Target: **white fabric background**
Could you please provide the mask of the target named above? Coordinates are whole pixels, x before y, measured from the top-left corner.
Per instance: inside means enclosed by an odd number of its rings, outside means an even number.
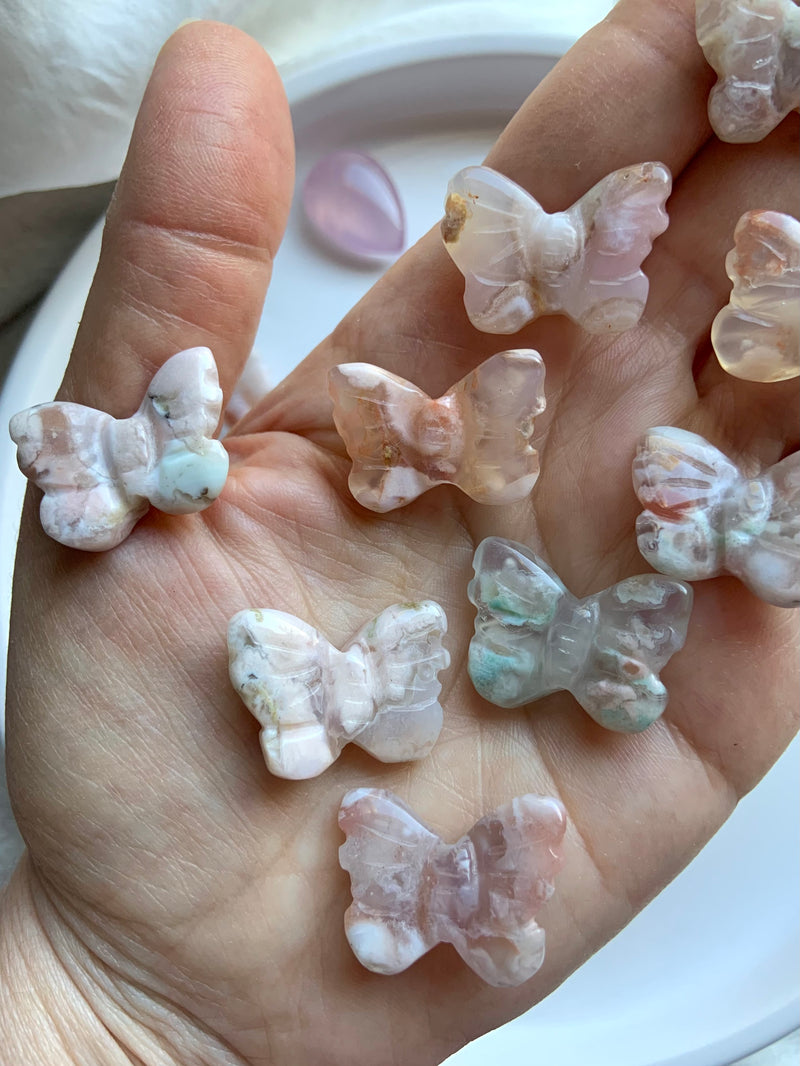
[[[0,197],[31,191],[100,183],[118,176],[144,85],[162,42],[188,17],[216,18],[243,27],[265,46],[283,72],[332,56],[356,51],[378,43],[407,41],[445,35],[474,35],[536,31],[577,37],[608,12],[613,0],[467,0],[179,0],[0,0]]]

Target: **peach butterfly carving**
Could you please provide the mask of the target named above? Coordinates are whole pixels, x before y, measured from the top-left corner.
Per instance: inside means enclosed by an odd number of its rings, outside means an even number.
[[[729,304],[718,313],[712,325],[711,340],[720,363],[727,372],[742,379],[766,382],[788,379],[800,375],[800,222],[791,216],[773,211],[749,211],[740,218],[734,233],[734,247],[726,257],[726,270],[734,285]]]
[[[505,504],[528,496],[539,474],[538,454],[531,444],[535,417],[544,410],[544,364],[538,353],[530,350],[512,350],[495,354],[436,400],[411,383],[367,363],[342,364],[330,370],[329,381],[335,423],[354,465],[349,477],[349,489],[360,504],[378,513],[404,506],[437,484],[453,484],[481,504]]]

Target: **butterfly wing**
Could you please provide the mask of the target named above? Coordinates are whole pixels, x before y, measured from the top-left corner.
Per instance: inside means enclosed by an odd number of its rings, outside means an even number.
[[[213,355],[207,347],[197,347],[179,352],[166,361],[154,376],[135,419],[145,424],[152,435],[154,458],[143,475],[142,491],[159,510],[172,514],[192,513],[205,509],[218,497],[226,481],[228,470],[228,455],[222,444],[212,436],[219,422],[222,405],[222,392]]]
[[[10,433],[18,448],[18,463],[23,474],[45,493],[40,505],[40,517],[46,533],[60,543],[83,550],[100,551],[112,548],[126,537],[135,523],[148,508],[147,500],[127,493],[114,467],[113,452],[110,442],[115,421],[110,415],[74,403],[54,402],[33,407],[14,416],[10,424]]]
[[[493,536],[483,541],[476,551],[473,563],[475,576],[468,586],[468,598],[477,608],[475,632],[469,647],[468,670],[476,690],[491,703],[504,707],[518,706],[554,690],[546,671],[545,652],[548,631],[565,597],[570,596],[556,574],[524,546]]]
[[[388,608],[362,629],[353,642],[361,647],[367,674],[366,684],[374,701],[375,716],[352,737],[353,741],[385,763],[424,758],[429,753],[438,738],[442,724],[442,709],[439,703],[441,687],[437,674],[449,665],[449,655],[442,645],[442,639],[447,627],[446,617],[441,607],[432,601],[400,604]]]
[[[165,439],[178,438],[190,448],[197,450],[204,440],[212,436],[219,422],[223,397],[219,382],[217,367],[212,352],[206,347],[196,347],[176,353],[161,366],[152,379],[140,412],[150,412]]]
[[[446,249],[466,280],[464,304],[471,323],[484,332],[506,334],[516,332],[542,311],[529,283],[531,272],[527,251],[532,246],[531,235],[544,213],[532,196],[509,179],[489,168],[473,166],[460,170],[449,183],[445,207],[446,214],[441,227]]]
[[[452,392],[461,412],[464,454],[457,485],[477,502],[497,505],[516,501],[529,495],[539,475],[538,453],[530,444],[534,429],[534,418],[545,409],[544,384],[545,369],[540,354],[530,350],[512,350],[495,354],[455,386]]]
[[[795,312],[800,298],[800,222],[790,216],[770,211],[750,211],[740,218],[734,234],[735,246],[726,257],[726,270],[733,284],[730,302],[715,316],[711,332],[712,343],[720,363],[727,372],[744,380],[777,381],[797,376],[800,372],[800,316]]]
[[[554,890],[553,881],[563,862],[562,843],[566,827],[566,815],[562,804],[555,799],[533,795],[518,797],[482,819],[451,849],[450,868],[432,891],[432,905],[436,906],[439,885],[450,898],[439,905],[441,938],[452,942],[466,963],[492,986],[515,986],[529,979],[540,967],[544,959],[545,935],[534,918]],[[457,909],[451,905],[455,894],[462,905]]]
[[[633,481],[635,492],[646,509],[635,523],[639,551],[656,570],[674,577],[695,580],[717,576],[725,566],[725,504],[740,480],[739,470],[726,456],[698,435],[672,427],[658,427],[648,432],[638,447],[633,466]]]
[[[419,923],[423,914],[422,883],[432,853],[440,839],[425,826],[399,798],[385,790],[361,788],[348,792],[343,799],[339,813],[339,824],[347,839],[339,850],[340,866],[350,874],[353,900],[345,915],[345,931],[352,949],[363,966],[375,972],[389,974],[401,972],[428,951],[436,941]]]
[[[627,579],[589,599],[596,604],[597,618],[593,641],[582,670],[570,687],[574,696],[591,717],[605,728],[620,732],[638,732],[646,728],[661,715],[667,704],[668,695],[658,673],[669,659],[685,642],[693,598],[691,586],[655,574],[649,574]]]
[[[797,19],[792,5],[773,0],[759,3],[731,3],[718,0],[698,0],[696,18],[697,37],[708,62],[718,75],[718,81],[711,91],[708,104],[709,120],[719,138],[732,143],[747,143],[762,140],[791,109],[799,104],[796,63],[791,63],[792,35],[785,21],[789,17]]]
[[[340,753],[341,741],[330,734],[330,708],[332,687],[340,656],[317,630],[301,620],[283,612],[265,609],[241,611],[231,619],[228,629],[229,671],[231,682],[248,708],[261,724],[261,745],[269,770],[277,776],[292,779],[304,779],[316,776],[328,767]]]
[[[600,333],[617,332],[633,327],[639,321],[648,297],[649,281],[640,267],[652,248],[652,241],[667,228],[668,220],[664,204],[671,191],[670,171],[661,163],[645,163],[614,172],[597,184],[569,212],[582,217],[582,228],[586,236],[583,254],[565,274],[561,287],[561,308],[587,331]]]
[[[737,528],[733,529],[726,538],[726,567],[742,579],[754,593],[767,602],[782,607],[800,607],[800,451],[785,458],[760,477],[749,482],[741,494]]]
[[[367,363],[352,363],[335,366],[329,373],[329,388],[333,403],[334,422],[353,463],[349,481],[350,490],[361,505],[380,513],[404,506],[438,481],[416,468],[421,459],[416,441],[424,428],[424,408],[431,401],[420,389],[399,377]]]

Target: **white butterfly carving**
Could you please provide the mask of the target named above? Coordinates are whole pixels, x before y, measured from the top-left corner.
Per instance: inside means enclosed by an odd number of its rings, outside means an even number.
[[[335,648],[313,627],[294,616],[275,610],[244,610],[233,617],[228,627],[229,667],[232,684],[262,727],[260,738],[268,769],[277,776],[294,779],[310,778],[324,771],[339,755],[345,744],[353,742],[386,763],[423,758],[430,752],[442,727],[438,672],[449,666],[449,655],[440,642],[448,624],[441,606],[431,601],[391,606],[362,628],[341,652]]]
[[[187,514],[207,508],[223,489],[228,470],[228,455],[221,443],[211,438],[220,418],[222,399],[214,357],[208,348],[196,347],[173,355],[156,373],[137,413],[126,419],[116,419],[104,412],[70,402],[45,403],[16,414],[10,422],[10,433],[18,448],[18,463],[23,473],[44,492],[40,507],[41,524],[50,537],[67,546],[93,551],[108,550],[124,540],[151,505],[169,514]]]

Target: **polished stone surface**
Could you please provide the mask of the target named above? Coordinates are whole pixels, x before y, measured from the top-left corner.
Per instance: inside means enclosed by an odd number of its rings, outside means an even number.
[[[229,669],[232,684],[261,726],[261,745],[268,768],[276,776],[293,779],[308,779],[322,773],[339,755],[345,744],[353,742],[386,763],[424,758],[438,739],[442,723],[438,673],[449,665],[449,655],[441,643],[448,624],[443,609],[432,601],[392,605],[366,624],[340,652],[317,629],[292,615],[269,609],[241,611],[230,620],[228,631]]]
[[[222,491],[228,472],[228,455],[220,442],[211,438],[219,422],[222,398],[215,361],[209,348],[196,347],[171,356],[155,374],[137,413],[125,420],[72,402],[54,402],[35,406],[12,417],[9,430],[18,448],[19,469],[44,492],[39,514],[46,533],[61,544],[90,551],[102,551],[113,547],[126,538],[151,505],[168,514],[187,514],[206,509]]]
[[[405,246],[405,214],[397,189],[387,171],[372,157],[362,152],[343,150],[326,155],[314,165],[303,185],[302,200],[307,217],[323,240],[347,255],[366,260],[384,259],[398,256]]]
[[[671,191],[671,174],[662,163],[646,162],[610,173],[567,210],[548,215],[532,195],[499,172],[480,166],[466,167],[449,182],[441,231],[446,249],[466,279],[464,304],[472,325],[487,333],[511,334],[541,315],[564,313],[590,333],[613,334],[637,325],[647,301],[649,283],[640,266],[651,250],[653,240],[667,228],[668,220],[664,204]]]
[[[605,728],[621,732],[638,732],[648,727],[665,709],[669,696],[658,672],[684,644],[692,606],[692,589],[683,583],[652,574],[631,577],[599,593],[580,599],[571,595],[554,571],[525,546],[492,536],[479,545],[473,561],[475,576],[468,588],[469,599],[478,609],[468,662],[469,675],[478,692],[491,703],[503,707],[516,707],[560,690],[568,690],[591,717]]]
[[[651,428],[639,444],[633,466],[633,487],[646,510],[637,518],[636,531],[639,550],[652,566],[663,573],[695,582],[727,572],[738,577],[760,598],[779,607],[800,607],[800,452],[793,453],[757,476],[747,476],[722,452],[699,435],[671,426]]]
[[[794,0],[696,0],[696,34],[707,60],[719,77],[711,92],[708,104],[709,119],[717,136],[724,141],[741,143],[759,141],[769,134],[791,110],[800,108],[800,9]]]
[[[506,504],[528,496],[539,474],[538,454],[531,444],[535,417],[544,410],[544,364],[539,354],[531,350],[513,350],[495,354],[437,399],[432,399],[418,387],[393,374],[366,363],[343,364],[330,370],[329,385],[334,405],[334,421],[353,463],[348,486],[360,504],[374,511],[385,512],[404,506],[437,484],[453,484],[481,504]]]
[[[402,800],[386,790],[363,788],[346,793],[339,811],[339,824],[347,838],[339,852],[341,866],[350,874],[353,902],[345,914],[345,933],[356,956],[367,969],[383,974],[400,973],[441,941],[452,944],[467,964],[485,981],[494,986],[516,986],[532,977],[544,961],[545,933],[534,918],[553,893],[553,881],[562,864],[561,844],[566,828],[566,813],[559,800],[528,794],[512,800],[483,818],[453,846],[444,842],[416,816]]]
[[[712,325],[711,338],[717,356],[724,369],[736,377],[761,382],[779,381],[800,375],[800,222],[788,215],[772,211],[750,211],[742,216],[734,232],[735,245],[726,258],[726,270],[733,284],[729,304],[718,313]]]

